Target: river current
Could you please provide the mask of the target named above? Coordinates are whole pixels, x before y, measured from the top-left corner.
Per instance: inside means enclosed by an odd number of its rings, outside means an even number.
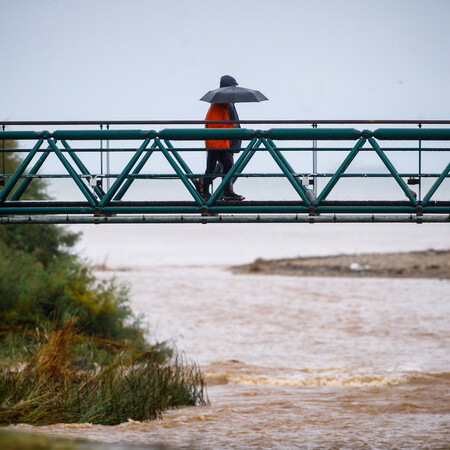
[[[419,279],[296,277],[257,275],[234,275],[228,269],[231,265],[251,262],[258,257],[272,258],[349,253],[401,251],[450,248],[450,232],[447,224],[344,224],[314,225],[302,224],[212,225],[124,225],[72,226],[71,230],[84,231],[78,250],[93,263],[107,269],[95,271],[99,278],[115,278],[130,285],[133,311],[144,315],[151,340],[168,340],[191,359],[199,363],[207,378],[209,405],[168,411],[160,421],[132,422],[110,427],[84,424],[37,427],[38,431],[69,436],[80,436],[103,442],[162,443],[182,448],[442,448],[450,447],[450,284],[449,280]],[[37,428],[20,424],[19,429]]]

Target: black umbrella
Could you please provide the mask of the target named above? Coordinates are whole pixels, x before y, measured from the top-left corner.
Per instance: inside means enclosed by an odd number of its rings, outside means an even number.
[[[210,91],[203,96],[200,100],[211,103],[229,103],[252,102],[260,102],[268,99],[259,91],[237,86],[231,86],[227,87],[220,88]]]

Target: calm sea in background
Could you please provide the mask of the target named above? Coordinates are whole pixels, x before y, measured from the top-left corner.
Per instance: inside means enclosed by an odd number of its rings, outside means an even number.
[[[77,250],[95,265],[104,265],[108,269],[95,271],[99,279],[114,277],[130,286],[133,311],[144,316],[151,341],[169,340],[191,360],[198,362],[208,379],[209,406],[184,408],[167,412],[161,420],[150,422],[130,422],[111,427],[86,424],[39,427],[42,432],[72,436],[81,436],[104,442],[164,443],[180,447],[207,448],[424,448],[450,447],[450,284],[448,280],[416,279],[286,277],[258,275],[232,275],[228,269],[231,265],[251,262],[255,259],[337,254],[450,248],[449,224],[212,224],[206,225],[104,225],[70,226],[71,230],[84,232]],[[21,424],[16,428],[35,429]]]

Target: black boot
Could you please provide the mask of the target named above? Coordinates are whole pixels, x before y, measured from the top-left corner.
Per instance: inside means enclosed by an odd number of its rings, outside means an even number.
[[[211,196],[209,193],[209,185],[206,183],[204,178],[198,178],[193,180],[193,183],[198,193],[199,193],[203,200],[208,200]]]
[[[236,193],[233,191],[229,192],[229,191],[223,194],[223,200],[228,201],[241,201],[245,199],[245,197]]]

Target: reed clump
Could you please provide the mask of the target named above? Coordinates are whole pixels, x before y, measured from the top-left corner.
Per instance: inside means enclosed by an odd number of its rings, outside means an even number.
[[[66,322],[47,336],[44,343],[26,366],[22,368],[0,368],[0,424],[25,423],[39,425],[61,423],[89,423],[109,425],[119,424],[130,419],[139,421],[159,418],[164,410],[184,405],[202,405],[206,403],[205,382],[202,374],[196,364],[188,363],[184,357],[178,355],[167,362],[150,357],[146,352],[137,353],[123,347],[107,365],[93,364],[81,367],[73,361],[73,347],[80,338],[74,319]]]

